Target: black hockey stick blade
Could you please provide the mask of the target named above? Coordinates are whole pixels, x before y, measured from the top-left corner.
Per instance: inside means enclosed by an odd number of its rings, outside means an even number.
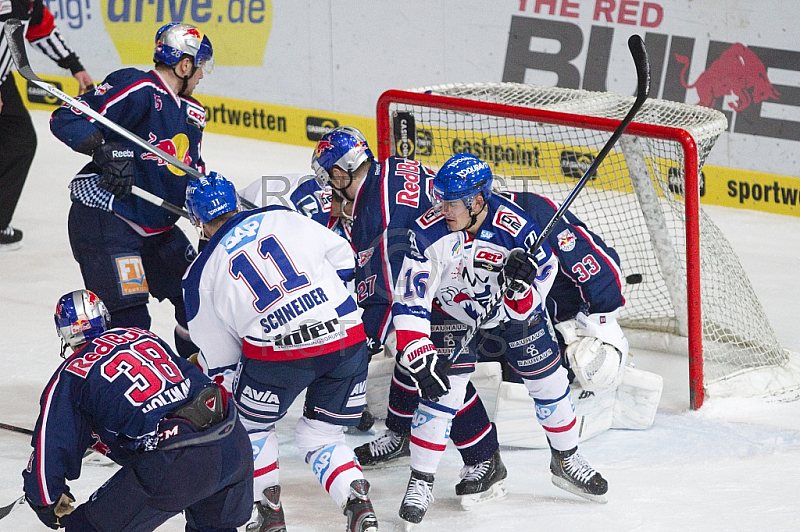
[[[580,179],[528,250],[531,255],[535,255],[581,191],[625,131],[648,97],[650,89],[650,68],[649,59],[642,38],[638,35],[632,35],[628,41],[628,46],[634,62],[637,74],[637,91],[635,101],[626,115]],[[474,337],[477,331],[494,312],[500,303],[507,287],[507,280],[487,304],[484,312],[476,320],[476,325],[472,328],[462,337],[461,346],[450,355],[449,359],[452,363],[464,352],[468,350],[468,345]]]
[[[4,423],[0,423],[0,429],[6,430],[23,434],[32,436],[35,432],[33,430]]]
[[[1,508],[0,509],[0,519],[2,519],[11,513],[15,507],[19,504],[23,504],[24,500],[24,495],[20,496],[20,497],[10,504]]]

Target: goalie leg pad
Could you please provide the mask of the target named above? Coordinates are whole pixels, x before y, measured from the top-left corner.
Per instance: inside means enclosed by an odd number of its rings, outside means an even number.
[[[412,420],[410,444],[411,457],[410,462],[411,468],[417,471],[430,474],[435,473],[449,439],[452,422],[458,410],[463,404],[469,375],[457,375],[451,377],[451,389],[436,402],[421,400]]]
[[[654,421],[663,388],[663,378],[659,375],[626,365],[622,379],[622,382],[616,391],[616,399],[614,408],[612,428],[629,429],[645,429],[651,427]]]

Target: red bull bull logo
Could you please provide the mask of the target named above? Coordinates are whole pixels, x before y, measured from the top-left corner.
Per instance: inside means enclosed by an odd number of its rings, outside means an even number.
[[[181,161],[187,165],[191,165],[192,159],[189,153],[189,139],[185,134],[181,133],[170,139],[158,140],[154,134],[149,134],[148,142],[167,154]],[[154,154],[146,152],[140,155],[140,159],[148,161],[156,161],[158,166],[166,166],[173,174],[181,176],[186,175],[183,171]]]
[[[330,141],[326,140],[321,140],[317,145],[315,152],[315,156],[318,158],[327,150],[333,149],[333,145]]]
[[[201,32],[196,28],[189,28],[185,31],[185,35],[194,37],[198,39],[198,41],[201,41],[203,37],[203,33]]]
[[[729,102],[728,107],[737,112],[743,111],[753,104],[759,103],[768,99],[778,100],[780,94],[768,79],[765,66],[755,53],[740,43],[734,43],[709,65],[708,69],[701,73],[693,84],[687,84],[685,78],[689,65],[689,60],[686,56],[675,54],[675,59],[683,65],[680,81],[684,88],[697,90],[699,98],[699,105],[713,108],[718,106],[721,98],[732,95],[738,98],[738,102]]]

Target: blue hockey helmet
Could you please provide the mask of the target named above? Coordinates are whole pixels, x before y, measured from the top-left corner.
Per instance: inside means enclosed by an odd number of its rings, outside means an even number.
[[[186,205],[192,225],[200,228],[202,224],[207,223],[221,215],[238,209],[238,197],[234,185],[223,176],[213,171],[207,175],[189,182],[186,191]]]
[[[468,153],[459,153],[447,160],[437,173],[433,182],[433,193],[437,202],[452,201],[461,199],[468,208],[472,205],[473,198],[479,193],[483,193],[484,197],[488,197],[492,191],[492,174],[490,166],[473,155]]]
[[[351,174],[365,161],[374,159],[365,137],[357,128],[342,126],[334,129],[322,136],[312,156],[312,168],[321,187],[329,183],[330,173],[333,167],[337,166]]]
[[[168,23],[160,28],[156,34],[153,59],[156,64],[163,63],[169,66],[175,66],[185,54],[194,58],[194,66],[209,72],[213,69],[213,49],[209,38],[201,31],[192,25],[179,23]]]
[[[54,316],[57,333],[62,340],[62,355],[66,346],[76,347],[99,336],[109,328],[110,320],[110,315],[105,305],[99,297],[89,290],[79,289],[64,295],[58,301]]]

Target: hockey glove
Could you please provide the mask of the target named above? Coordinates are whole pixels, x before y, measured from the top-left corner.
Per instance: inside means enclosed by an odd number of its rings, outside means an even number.
[[[422,398],[434,402],[451,388],[447,374],[451,364],[447,358],[439,357],[435,347],[429,338],[423,337],[409,343],[403,351],[398,356],[398,362],[410,375],[418,389]]]
[[[94,151],[93,160],[102,170],[101,178],[99,183],[100,187],[110,192],[117,198],[123,197],[129,193],[134,182],[134,149],[123,147],[120,143],[109,142],[101,145]]]
[[[36,505],[29,499],[27,494],[25,499],[37,515],[41,522],[51,529],[57,529],[64,526],[60,522],[60,518],[71,513],[75,509],[71,504],[76,501],[70,492],[68,486],[65,486],[65,491],[57,502],[48,506],[40,506]]]
[[[565,354],[570,368],[583,389],[588,391],[599,392],[616,388],[620,382],[628,350],[628,342],[616,321],[614,313],[586,315],[580,312],[574,320],[568,320],[555,325],[566,345]]]
[[[505,279],[508,283],[505,295],[512,300],[518,295],[524,293],[534,282],[537,272],[537,265],[535,257],[520,248],[517,248],[512,250],[505,262],[502,272]]]

